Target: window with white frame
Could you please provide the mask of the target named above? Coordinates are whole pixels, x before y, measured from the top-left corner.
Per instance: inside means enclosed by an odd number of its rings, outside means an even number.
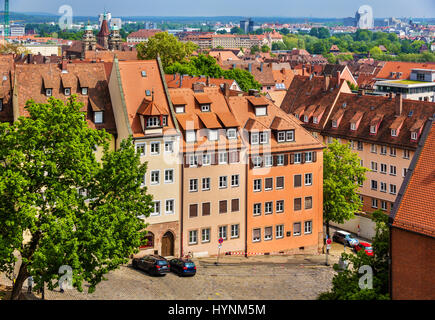
[[[396,148],[392,147],[390,147],[390,156],[395,157],[396,155]]]
[[[202,237],[201,241],[204,242],[210,242],[210,228],[205,228],[207,229],[202,229]]]
[[[202,157],[202,165],[205,166],[210,165],[211,163],[211,154],[203,154]]]
[[[295,153],[294,156],[294,163],[296,164],[300,164],[301,162],[302,154],[300,153]]]
[[[167,118],[168,120],[167,116],[162,116],[162,126],[167,126]]]
[[[380,168],[380,173],[386,174],[387,172],[387,165],[383,163],[381,163]]]
[[[197,166],[198,164],[198,156],[196,155],[189,155],[189,166],[192,167]]]
[[[173,183],[174,181],[174,170],[172,169],[165,169],[165,183]]]
[[[306,174],[305,175],[305,184],[306,186],[311,185],[312,185],[312,173],[308,173]]]
[[[230,139],[236,139],[237,137],[237,133],[236,129],[227,129],[227,138]]]
[[[273,156],[271,155],[266,155],[264,156],[265,158],[265,167],[271,167],[273,164]]]
[[[174,142],[172,141],[165,141],[164,145],[165,153],[173,153],[174,151]]]
[[[304,224],[304,234],[311,234],[312,232],[312,221],[305,221]]]
[[[231,178],[231,187],[238,187],[239,185],[239,176],[238,174],[236,175],[232,175]]]
[[[255,203],[253,206],[253,214],[254,216],[261,215],[261,203]]]
[[[260,156],[254,156],[253,159],[253,164],[254,168],[258,168],[261,167],[262,163],[262,157]]]
[[[387,183],[383,182],[380,182],[380,191],[383,192],[387,192]]]
[[[293,141],[294,141],[294,131],[292,130],[288,131],[286,131],[286,141],[290,142]]]
[[[378,200],[374,198],[372,198],[372,208],[377,208],[378,206]]]
[[[278,134],[278,142],[284,142],[286,139],[286,135],[285,131],[279,131]]]
[[[417,136],[418,136],[417,132],[411,132],[411,139],[413,140],[417,140]]]
[[[151,142],[150,145],[151,153],[152,155],[156,155],[160,154],[160,142]]]
[[[304,115],[304,122],[307,123],[309,122],[309,117],[306,115]]]
[[[208,104],[202,104],[201,107],[201,111],[204,112],[209,112],[210,110],[210,105]]]
[[[160,215],[160,201],[153,201],[153,210],[151,214],[153,216]]]
[[[363,142],[359,141],[357,143],[357,150],[362,151],[363,151]]]
[[[390,194],[396,194],[396,185],[392,184],[390,184]]]
[[[220,176],[219,179],[219,188],[227,188],[227,176]]]
[[[387,202],[385,201],[381,201],[381,209],[385,211],[387,210]]]
[[[284,225],[276,225],[275,232],[276,230],[275,234],[275,238],[278,239],[283,238],[284,236]]]
[[[260,179],[255,179],[253,184],[254,192],[260,192],[261,190],[261,186],[262,180]]]
[[[210,178],[208,177],[204,178],[202,178],[202,190],[205,191],[210,190]]]
[[[103,123],[103,112],[101,111],[98,111],[94,112],[94,122],[95,124],[99,124]]]
[[[396,176],[395,175],[397,174],[397,170],[396,166],[392,165],[390,165],[390,175]]]
[[[332,120],[332,126],[333,128],[337,128],[337,121],[336,120]]]
[[[377,132],[376,127],[375,125],[371,125],[370,128],[370,133],[372,134],[376,134],[376,130]]]
[[[382,155],[386,155],[387,151],[387,147],[385,146],[381,146],[381,149],[380,154]]]
[[[218,235],[218,237],[223,239],[226,240],[227,238],[227,226],[220,226],[218,230],[219,230]]]
[[[87,95],[88,93],[88,88],[86,87],[82,87],[81,91],[82,93],[82,95]]]
[[[239,236],[239,224],[234,224],[236,225],[231,225],[231,238],[238,238]]]
[[[356,123],[352,122],[351,121],[350,128],[353,132],[354,131],[356,130]]]
[[[268,132],[261,132],[260,135],[260,144],[267,144],[268,142]]]
[[[371,144],[371,152],[373,153],[377,153],[377,148],[376,144]]]
[[[219,164],[227,164],[228,162],[228,153],[226,152],[219,152]]]
[[[277,163],[276,162],[277,166],[283,166],[284,164],[284,156],[283,154],[279,154],[276,159]]]
[[[187,143],[191,143],[196,141],[196,131],[194,130],[188,130],[190,131],[186,131],[186,141]]]
[[[284,212],[284,200],[277,200],[276,203],[276,213],[279,213]]]
[[[189,190],[190,192],[194,192],[198,191],[198,179],[190,179],[189,182]]]
[[[160,183],[160,171],[158,170],[154,170],[152,171],[151,172],[150,177],[150,181],[151,185],[155,185]]]
[[[272,232],[272,227],[265,227],[264,241],[265,240],[272,240],[273,234],[272,235],[273,230]]]
[[[259,144],[259,133],[251,133],[251,143],[252,145],[256,145]]]
[[[258,116],[263,116],[267,115],[267,107],[265,106],[263,107],[256,107],[255,110],[255,115]]]
[[[376,180],[371,180],[371,189],[373,190],[377,190],[378,187],[377,182]]]
[[[305,152],[305,162],[308,163],[312,162],[312,152]]]
[[[168,200],[166,200],[165,207],[165,213],[168,214],[173,214],[175,212],[174,209],[175,208],[174,205],[174,200],[172,199]]]
[[[265,215],[268,214],[272,214],[273,212],[273,202],[271,201],[269,202],[265,202]]]
[[[71,95],[71,88],[65,88],[64,91],[65,96],[67,96]]]
[[[397,130],[395,129],[391,129],[391,136],[396,137],[397,135]]]
[[[197,230],[193,230],[189,231],[189,244],[196,244],[197,242]]]
[[[301,223],[299,222],[297,222],[293,224],[293,234],[294,236],[298,236],[301,235]]]
[[[208,138],[210,141],[214,141],[218,140],[218,130],[214,130],[208,129]]]
[[[313,122],[314,124],[318,124],[318,117],[317,116],[313,116]]]
[[[253,229],[252,243],[253,242],[257,242],[261,241],[261,229],[259,228],[255,228],[257,229]]]
[[[181,106],[176,106],[175,108],[175,112],[178,113],[185,113],[185,106],[183,105],[179,105]]]
[[[406,177],[406,176],[408,169],[407,168],[403,168],[402,172],[402,176],[405,177]]]
[[[147,127],[156,127],[160,126],[160,118],[157,116],[152,116],[154,117],[149,117],[147,120]]]
[[[146,153],[146,143],[138,143],[134,146],[136,146],[136,152],[140,154],[140,156],[144,156]]]
[[[46,91],[46,96],[52,96],[52,89],[51,88],[47,88]]]
[[[146,175],[145,173],[141,182],[141,187],[144,187],[146,184]]]
[[[377,162],[375,162],[371,161],[371,169],[373,172],[377,172]]]
[[[404,149],[403,152],[403,157],[404,159],[408,159],[410,158],[410,154],[409,150]]]

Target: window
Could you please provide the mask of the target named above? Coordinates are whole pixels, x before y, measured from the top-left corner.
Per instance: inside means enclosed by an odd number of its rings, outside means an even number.
[[[227,226],[220,226],[219,228],[219,232],[218,237],[223,239],[226,240],[227,238]]]
[[[210,190],[210,178],[208,177],[206,178],[202,178],[202,190],[205,191]]]
[[[189,244],[196,244],[197,242],[197,230],[193,230],[189,231]]]
[[[377,146],[375,144],[371,144],[371,152],[373,153],[377,153]]]
[[[284,187],[284,177],[277,177],[276,180],[276,189],[283,189]]]
[[[306,186],[311,185],[312,185],[312,173],[308,173],[306,174],[305,175],[305,184]]]
[[[304,122],[307,123],[309,122],[309,119],[307,115],[304,115]]]
[[[207,203],[202,203],[202,216],[209,216],[210,214],[211,207],[211,203],[209,202],[205,202]]]
[[[158,184],[160,183],[159,174],[160,176],[160,171],[158,170],[153,170],[155,171],[151,171],[151,184],[153,185]]]
[[[261,167],[262,161],[262,157],[260,156],[256,156],[254,157],[253,158],[253,162],[254,168],[258,168]]]
[[[162,126],[167,126],[167,116],[162,116]]]
[[[231,238],[238,238],[239,236],[239,224],[234,224],[236,225],[231,225]]]
[[[238,187],[239,185],[239,176],[238,174],[236,175],[232,175],[231,178],[231,187]]]
[[[350,129],[354,131],[355,129],[356,131],[356,123],[352,122],[350,125]]]
[[[160,142],[151,142],[150,145],[151,150],[151,154],[156,155],[158,155],[160,152]]]
[[[390,175],[396,176],[396,166],[390,165]]]
[[[144,156],[146,152],[146,144],[144,143],[137,143],[136,146],[136,152],[140,154],[140,156]]]
[[[327,137],[327,142],[328,144],[332,143],[333,139],[332,137]]]
[[[205,104],[201,105],[201,111],[204,112],[209,112],[210,110],[210,105],[208,104]]]
[[[141,71],[141,75],[142,77],[146,77],[146,71]],[[147,91],[149,91],[148,89]]]
[[[265,178],[265,190],[268,191],[273,189],[273,178]]]
[[[272,240],[272,227],[265,227],[264,241],[265,240]]]
[[[208,129],[208,139],[211,141],[217,141],[218,139],[218,130],[214,130]]]
[[[311,234],[312,232],[312,221],[305,221],[304,224],[304,234]]]
[[[236,139],[237,137],[237,133],[236,129],[228,129],[227,132],[227,138],[230,139]]]
[[[405,177],[406,177],[406,176],[408,169],[407,168],[403,168],[402,172],[402,176]]]
[[[198,191],[198,179],[190,179],[189,184],[189,190],[190,192],[194,192]]]
[[[300,211],[302,209],[301,204],[301,198],[294,198],[294,211]]]
[[[219,164],[224,164],[228,163],[228,153],[226,152],[220,152],[219,155]]]
[[[239,203],[239,199],[232,199],[231,202],[231,212],[238,212],[240,209]]]
[[[377,132],[376,127],[377,126],[372,125],[370,127],[370,133],[372,134],[376,134],[376,130]]]
[[[271,167],[273,164],[273,156],[271,155],[266,155],[264,156],[265,158],[265,167]]]
[[[290,142],[293,141],[294,141],[294,131],[292,130],[288,131],[286,131],[286,141]]]
[[[153,212],[150,214],[153,216],[160,215],[160,201],[153,201]]]
[[[174,151],[174,145],[173,141],[167,141],[164,143],[164,147],[165,153],[173,153]]]
[[[202,157],[202,165],[205,166],[210,165],[211,163],[211,155],[209,154],[203,154]]]
[[[273,202],[265,202],[265,214],[272,214],[273,212]]]
[[[198,205],[196,204],[190,204],[189,207],[189,217],[197,217],[198,215]]]
[[[383,192],[387,192],[387,184],[384,182],[380,182],[380,191]]]
[[[156,127],[160,126],[160,121],[159,117],[155,116],[156,117],[149,117],[147,120],[147,127]]]
[[[189,130],[191,131],[186,131],[186,142],[195,142],[196,140],[196,132],[193,130]]]
[[[258,192],[261,191],[261,179],[255,179],[254,182],[254,192]]]
[[[392,184],[390,184],[390,194],[396,194],[396,185]]]
[[[387,210],[387,202],[385,201],[381,201],[381,209],[385,211]]]
[[[69,88],[65,88],[64,91],[65,96],[69,96],[71,93],[71,89]]]
[[[259,215],[261,215],[261,203],[256,203],[255,205],[254,203],[253,210],[253,214],[254,216]]]
[[[312,209],[312,198],[311,196],[309,197],[305,197],[305,207],[306,211],[308,209]]]
[[[357,181],[359,186],[362,187],[363,185],[363,179],[361,178],[356,179],[359,181]]]
[[[301,187],[301,175],[294,175],[294,187]]]
[[[278,134],[278,142],[284,142],[285,140],[286,133],[283,131],[279,131]]]
[[[266,132],[261,132],[260,135],[260,144],[267,144],[268,142],[268,133]]]
[[[99,112],[94,112],[94,122],[95,124],[99,124],[103,123],[103,112],[101,111],[97,111]]]
[[[375,180],[371,180],[371,189],[373,190],[377,190],[377,181]]]
[[[404,149],[403,152],[403,158],[405,159],[409,159],[410,157],[410,155],[409,150]]]
[[[314,153],[310,152],[305,152],[305,162],[308,163],[312,162],[312,154]]]
[[[189,166],[192,167],[197,166],[198,164],[198,156],[196,155],[189,155]]]
[[[337,128],[337,121],[336,120],[332,120],[332,126],[333,128]]]
[[[295,153],[294,156],[294,163],[296,164],[300,164],[301,162],[302,154],[300,153]]]
[[[87,95],[88,93],[88,88],[86,87],[82,87],[81,91],[82,93],[82,95]]]
[[[227,176],[220,176],[219,179],[219,188],[227,188]]]
[[[254,145],[259,144],[259,133],[251,133],[251,144]]]
[[[381,146],[381,149],[380,154],[382,155],[386,155],[387,151],[387,147],[385,146]]]
[[[377,208],[378,206],[378,200],[374,198],[372,198],[372,208]]]
[[[275,231],[276,231],[275,236],[276,240],[277,239],[283,238],[284,232],[284,225],[277,225]]]
[[[386,174],[387,170],[387,166],[388,165],[381,163],[380,169],[380,173]]]
[[[174,200],[170,199],[172,200],[166,200],[165,209],[165,213],[168,214],[173,214],[174,212]]]
[[[256,116],[263,116],[267,115],[267,107],[257,107],[256,106],[255,111]],[[269,88],[268,91],[270,88],[269,86]]]
[[[227,213],[227,200],[220,200],[219,203],[219,212],[220,214],[225,213]]]
[[[172,169],[166,169],[165,172],[165,183],[173,183],[174,181],[174,170]]]
[[[185,107],[184,105],[182,106],[176,106],[175,108],[175,112],[178,113],[184,113],[185,111]]]
[[[417,136],[418,138],[417,132],[411,132],[411,140],[417,140]]]
[[[300,235],[301,235],[301,223],[299,222],[295,223],[293,225],[293,235],[297,236]]]
[[[202,229],[202,237],[201,241],[204,242],[209,242],[210,240],[210,229],[208,228],[206,229]]]
[[[51,88],[47,88],[46,91],[46,96],[52,96],[52,89]]]
[[[277,200],[276,203],[276,213],[279,213],[284,212],[284,200]]]
[[[253,235],[252,242],[259,242],[261,239],[261,229],[257,228],[258,229],[253,229]]]
[[[373,172],[377,172],[377,163],[372,161],[371,164],[371,169]]]
[[[390,147],[390,156],[395,157],[396,155],[396,148],[392,147]]]
[[[318,124],[318,117],[314,116],[313,117],[313,122],[314,124]]]
[[[357,150],[362,151],[363,151],[363,142],[359,141],[357,143]]]
[[[284,155],[282,154],[280,154],[276,156],[277,166],[281,166],[284,165]]]

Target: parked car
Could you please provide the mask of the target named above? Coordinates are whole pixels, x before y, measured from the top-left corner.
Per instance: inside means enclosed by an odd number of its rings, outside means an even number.
[[[133,268],[142,270],[152,275],[164,275],[170,272],[170,267],[168,261],[164,258],[158,255],[148,255],[141,258],[133,258],[132,262]]]
[[[194,276],[196,273],[196,267],[193,261],[189,259],[181,258],[174,258],[169,261],[171,271],[179,275],[180,276],[188,276],[186,275]]]
[[[335,242],[341,243],[346,245],[350,247],[352,247],[358,244],[359,242],[358,240],[352,237],[350,233],[345,231],[338,230],[336,231],[335,231],[332,237],[332,240]]]
[[[366,242],[359,242],[358,244],[354,245],[354,247],[353,248],[356,253],[363,249],[364,249],[365,253],[369,256],[373,256],[373,250],[372,245]]]

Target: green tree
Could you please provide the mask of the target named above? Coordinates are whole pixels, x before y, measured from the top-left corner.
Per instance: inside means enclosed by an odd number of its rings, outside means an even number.
[[[288,28],[283,28],[279,30],[279,33],[283,34],[281,35],[286,35],[290,33],[288,32],[290,32]]]
[[[246,92],[250,89],[254,89],[259,90],[261,89],[261,84],[255,80],[255,79],[249,71],[240,69],[232,69],[230,70],[226,70],[224,71],[224,75],[225,79],[233,79],[237,82],[241,89],[242,90]]]
[[[382,56],[383,54],[382,50],[377,46],[376,46],[372,48],[371,48],[369,52],[371,57],[375,58],[375,59]]]
[[[326,233],[330,238],[329,227],[330,220],[337,223],[342,223],[354,217],[354,213],[362,208],[362,203],[357,192],[359,182],[365,181],[365,172],[368,170],[360,165],[360,159],[357,154],[351,151],[349,144],[342,144],[335,139],[328,146],[324,153],[323,208],[323,215],[326,226]]]
[[[18,44],[10,43],[6,43],[2,45],[0,45],[0,54],[17,54],[15,55],[23,54],[27,54],[31,52],[29,51],[20,45]]]
[[[265,53],[270,52],[270,47],[265,44],[265,46],[264,44],[261,48],[261,52]]]
[[[244,34],[244,30],[239,27],[236,26],[232,28],[230,32],[232,33],[230,34]]]
[[[324,27],[319,27],[321,28],[312,28],[310,31],[310,36],[312,36],[316,37],[320,39],[326,39],[330,37],[330,33],[328,29]]]
[[[250,50],[251,54],[256,54],[254,53],[260,52],[261,49],[260,48],[258,45],[255,45],[251,47]]]
[[[164,68],[176,62],[183,62],[187,57],[191,55],[193,51],[197,49],[197,47],[194,43],[190,42],[185,43],[180,41],[173,35],[166,32],[156,33],[153,37],[149,38],[147,42],[142,42],[137,45],[138,59],[146,60],[151,59],[156,59],[159,54]]]
[[[318,300],[383,300],[390,299],[388,291],[389,268],[388,264],[389,258],[389,237],[388,216],[379,209],[373,213],[373,219],[376,224],[376,233],[372,245],[374,256],[369,256],[361,249],[357,255],[352,254],[342,253],[341,259],[349,264],[347,270],[341,270],[337,264],[334,265],[334,269],[337,273],[332,280],[333,287],[330,291],[320,294]],[[370,266],[373,273],[372,284],[372,288],[361,288],[359,283],[363,273],[359,273],[360,266]]]
[[[141,165],[131,140],[123,141],[118,151],[108,151],[109,134],[102,130],[94,130],[89,127],[76,97],[72,96],[66,104],[51,97],[46,104],[27,101],[26,108],[30,117],[20,117],[14,124],[0,123],[0,222],[0,272],[5,272],[10,276],[17,259],[14,252],[21,257],[19,272],[13,287],[11,299],[18,299],[25,278],[31,275],[35,281],[35,289],[40,289],[46,282],[50,291],[59,285],[59,267],[66,264],[72,268],[72,285],[81,292],[83,281],[89,283],[89,292],[93,292],[106,273],[127,262],[130,255],[138,251],[146,224],[137,217],[150,215],[152,199],[140,185],[146,170],[146,164]],[[95,152],[97,145],[104,150],[101,163],[97,162]],[[29,234],[30,241],[24,242],[24,234]],[[86,189],[86,194],[77,191]]]
[[[328,53],[323,55],[328,61],[328,63],[332,64],[336,64],[337,60],[337,59],[332,53]]]

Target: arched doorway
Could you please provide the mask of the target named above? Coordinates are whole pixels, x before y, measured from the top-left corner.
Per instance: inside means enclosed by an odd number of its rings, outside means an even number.
[[[161,255],[164,256],[174,256],[174,238],[173,234],[169,231],[168,231],[163,235],[162,240],[162,244]]]

